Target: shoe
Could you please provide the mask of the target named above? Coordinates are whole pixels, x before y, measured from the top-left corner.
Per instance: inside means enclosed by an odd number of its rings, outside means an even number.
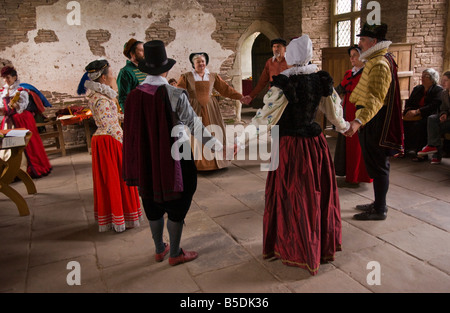
[[[421,151],[417,152],[417,155],[420,156],[425,156],[425,155],[437,153],[438,151],[436,147],[428,146],[428,145],[424,147]]]
[[[400,152],[396,154],[392,157],[397,158],[404,158],[405,156],[406,155],[402,152]]]
[[[373,207],[374,203],[369,203],[371,204],[356,205],[356,209],[362,211],[368,211],[373,209]]]
[[[165,247],[165,250],[161,253],[155,255],[155,261],[157,262],[161,262],[163,261],[165,256],[169,253],[170,250],[170,246],[166,243],[164,243]]]
[[[428,160],[428,156],[426,155],[421,157],[419,156],[415,157],[411,160],[414,162],[423,162],[427,160]]]
[[[387,217],[387,212],[381,212],[377,211],[374,209],[367,211],[362,213],[356,214],[352,217],[356,220],[385,220]]]
[[[184,251],[182,248],[179,256],[175,257],[169,257],[169,263],[171,266],[175,266],[175,265],[188,262],[193,260],[197,258],[198,257],[198,253],[194,251]]]
[[[431,163],[431,164],[438,165],[436,164],[441,164],[441,159],[439,158],[432,158]]]

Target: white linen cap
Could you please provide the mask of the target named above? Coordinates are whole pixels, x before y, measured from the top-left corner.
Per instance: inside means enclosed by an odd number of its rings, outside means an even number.
[[[288,65],[293,66],[291,65],[303,66],[307,65],[311,61],[313,54],[312,42],[307,34],[302,36],[294,39],[290,42],[286,49],[286,54],[285,58]]]

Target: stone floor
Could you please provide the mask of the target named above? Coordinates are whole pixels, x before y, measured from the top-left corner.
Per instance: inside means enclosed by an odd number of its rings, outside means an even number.
[[[412,162],[410,157],[392,160],[391,184],[388,196],[389,215],[386,221],[357,221],[352,219],[355,205],[372,201],[372,185],[347,186],[341,177],[337,177],[341,204],[343,231],[343,251],[338,253],[334,262],[321,266],[318,275],[313,277],[303,269],[285,266],[279,260],[262,260],[262,228],[266,172],[260,172],[260,161],[235,161],[230,168],[207,174],[199,174],[198,186],[182,237],[182,247],[199,251],[199,259],[172,268],[166,260],[161,263],[154,262],[154,249],[147,221],[143,221],[140,227],[120,233],[109,232],[99,233],[94,219],[91,168],[91,156],[84,150],[70,150],[67,156],[50,158],[54,169],[50,176],[35,181],[39,194],[25,196],[31,211],[30,216],[20,217],[16,208],[4,195],[0,193],[0,293],[77,293],[81,292],[156,293],[311,293],[324,292],[362,293],[425,292],[450,292],[450,159],[445,159],[441,165]],[[79,263],[81,285],[68,285],[76,267],[70,267],[71,260]],[[23,194],[27,194],[23,184],[19,182],[13,186]],[[335,138],[329,137],[330,150],[334,150]],[[370,267],[372,260],[380,267]],[[379,276],[379,284],[374,281]]]

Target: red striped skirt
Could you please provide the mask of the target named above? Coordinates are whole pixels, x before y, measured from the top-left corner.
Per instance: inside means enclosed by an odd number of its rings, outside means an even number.
[[[268,173],[265,194],[265,209],[263,221],[263,258],[278,257],[285,265],[296,266],[307,269],[312,275],[316,275],[321,262],[334,260],[335,251],[340,251],[342,234],[339,198],[332,159],[325,137],[321,135],[311,138],[284,136],[280,138],[279,157],[279,165],[277,169]]]
[[[122,178],[122,144],[111,136],[107,135],[102,135],[98,136],[93,136],[91,144],[92,152],[92,166],[93,178],[94,200],[94,208],[95,218],[98,223],[100,232],[106,231],[112,228],[117,232],[125,231],[128,228],[138,227],[143,216],[140,206],[140,201],[137,187],[128,187]]]

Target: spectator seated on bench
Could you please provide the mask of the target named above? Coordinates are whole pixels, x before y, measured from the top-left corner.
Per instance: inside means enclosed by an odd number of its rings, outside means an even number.
[[[444,73],[442,80],[442,85],[444,89],[441,95],[442,102],[438,114],[433,114],[428,117],[427,130],[428,133],[427,144],[422,150],[418,152],[418,156],[425,156],[431,154],[432,158],[431,164],[440,164],[441,162],[443,149],[442,148],[442,138],[443,136],[445,141],[450,139],[450,70]]]

